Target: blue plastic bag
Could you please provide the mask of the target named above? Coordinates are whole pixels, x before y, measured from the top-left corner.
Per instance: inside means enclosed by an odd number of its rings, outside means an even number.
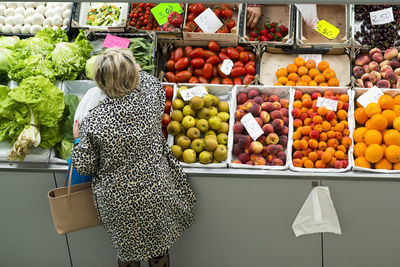
[[[91,182],[92,180],[92,175],[87,176],[83,175],[81,175],[77,172],[75,168],[72,168],[72,174],[71,181],[71,185],[83,183],[87,182]],[[71,162],[72,162],[72,158],[71,156],[68,160],[67,158],[68,166],[68,170],[70,170]],[[66,183],[65,187],[66,186],[68,185],[68,180],[67,178]],[[68,174],[67,172],[67,177],[68,177],[69,172]]]

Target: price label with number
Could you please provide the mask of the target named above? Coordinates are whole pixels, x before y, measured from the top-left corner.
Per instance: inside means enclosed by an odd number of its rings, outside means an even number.
[[[328,22],[324,20],[320,20],[317,24],[317,29],[314,29],[318,32],[327,38],[332,40],[335,39],[340,32],[340,30],[339,29]]]
[[[326,98],[320,97],[318,97],[316,106],[319,107],[324,107],[328,109],[329,110],[336,111],[337,109],[337,107],[338,101]]]
[[[215,33],[223,24],[215,14],[210,8],[208,8],[204,11],[194,19],[194,22],[206,33]]]
[[[394,19],[392,7],[378,11],[370,12],[370,16],[371,24],[374,25],[380,25],[389,23],[394,21]]]
[[[298,56],[302,58],[306,61],[309,59],[313,59],[316,63],[318,65],[322,60],[322,55],[320,54],[299,54]]]
[[[109,34],[107,34],[105,39],[102,45],[104,47],[111,48],[113,47],[128,48],[130,43],[130,40],[126,38],[123,38]]]
[[[161,25],[165,24],[168,20],[168,15],[174,11],[180,14],[183,12],[183,11],[179,3],[161,3],[151,9],[151,11],[157,21],[159,25]]]
[[[370,103],[378,103],[378,98],[384,94],[378,87],[374,86],[371,88],[357,99],[357,103],[358,101],[364,108]]]
[[[202,97],[208,94],[206,88],[203,86],[196,86],[189,89],[180,91],[182,97],[184,101],[189,101],[192,97],[197,96]]]
[[[264,132],[251,113],[248,113],[242,117],[241,122],[251,137],[254,141],[258,139],[258,137],[262,135]]]
[[[226,75],[230,75],[232,69],[234,65],[233,61],[229,59],[225,59],[222,64],[220,68],[221,72],[222,72]]]

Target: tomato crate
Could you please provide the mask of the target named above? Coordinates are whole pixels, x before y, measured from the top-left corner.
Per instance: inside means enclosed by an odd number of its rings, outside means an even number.
[[[230,33],[214,33],[194,32],[189,29],[187,25],[190,19],[189,15],[189,11],[188,11],[190,4],[186,4],[185,13],[185,17],[183,25],[183,40],[190,43],[199,45],[203,44],[205,40],[213,40],[217,42],[222,46],[237,46],[239,39],[239,31],[238,31],[240,23],[242,4],[227,4],[227,6],[233,10],[233,14],[232,18],[235,22],[236,26],[232,28]],[[204,4],[205,8],[212,8],[218,4]]]
[[[340,50],[347,46],[351,46],[351,38],[352,24],[350,18],[351,7],[347,4],[334,5],[320,4],[316,4],[318,20],[324,20],[336,27],[340,30],[338,36],[332,40],[322,35],[306,24],[299,10],[297,9],[296,17],[297,21],[296,28],[296,43],[298,47],[319,48],[334,48]]]
[[[251,31],[247,26],[247,4],[243,4],[242,16],[245,18],[241,20],[240,29],[240,36],[239,43],[254,43],[267,44],[271,46],[292,46],[294,43],[295,18],[296,14],[294,11],[293,4],[265,4],[261,5],[261,17],[258,22],[256,26],[258,31],[264,29],[264,25],[269,22],[274,22],[284,26],[287,28],[288,32],[281,37],[283,37],[281,41],[270,41],[252,40],[250,35]]]

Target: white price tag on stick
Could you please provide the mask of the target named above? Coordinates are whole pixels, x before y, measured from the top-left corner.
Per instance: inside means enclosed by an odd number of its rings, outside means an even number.
[[[194,19],[194,22],[206,33],[215,33],[219,28],[223,26],[223,24],[218,18],[213,11],[209,8],[208,8],[204,11]]]
[[[258,139],[258,137],[262,135],[264,132],[251,113],[248,113],[242,117],[241,122],[246,129],[248,133],[252,138],[254,141]]]
[[[222,64],[220,68],[221,71],[226,75],[230,75],[232,69],[234,65],[233,61],[229,59],[225,59]]]
[[[378,98],[384,94],[378,87],[374,86],[371,88],[357,99],[357,103],[358,101],[364,108],[370,103],[378,103]]]
[[[313,59],[316,63],[318,65],[322,60],[322,55],[320,54],[299,54],[298,56],[302,58],[306,61],[309,59]]]
[[[319,107],[324,107],[328,109],[329,110],[336,111],[337,109],[337,107],[338,101],[326,98],[320,97],[318,97],[316,106]]]
[[[389,23],[394,21],[393,11],[392,7],[384,9],[378,11],[370,12],[370,16],[371,24],[374,25],[380,25]]]
[[[202,97],[208,94],[207,91],[204,86],[194,86],[196,87],[192,87],[192,88],[180,91],[182,97],[184,101],[189,101],[192,97],[197,96]]]

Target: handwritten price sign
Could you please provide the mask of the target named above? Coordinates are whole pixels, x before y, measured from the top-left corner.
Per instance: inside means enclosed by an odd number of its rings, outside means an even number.
[[[202,97],[208,94],[204,86],[196,86],[186,90],[183,90],[180,92],[182,97],[184,101],[189,101],[192,97],[197,96]]]
[[[204,11],[194,19],[194,22],[206,33],[215,33],[223,24],[218,18],[213,11],[209,8],[208,8]]]
[[[340,32],[340,30],[339,29],[328,22],[324,20],[320,20],[317,25],[317,29],[314,29],[318,32],[327,38],[332,40],[335,39]]]
[[[392,7],[378,11],[370,12],[370,16],[371,24],[374,25],[380,25],[392,22],[394,21],[394,19]]]
[[[324,107],[328,109],[329,110],[336,111],[337,109],[337,107],[338,101],[326,98],[320,97],[318,97],[316,106],[319,107]]]
[[[110,48],[114,47],[127,48],[129,47],[130,41],[129,39],[119,37],[109,34],[107,34],[102,46],[105,47]]]
[[[157,21],[159,25],[161,25],[165,24],[168,20],[168,15],[174,11],[180,14],[183,12],[183,11],[179,3],[161,3],[151,9],[151,11]]]
[[[234,63],[229,59],[225,59],[222,64],[220,68],[220,69],[225,75],[229,75],[230,74],[232,69],[234,65]]]
[[[378,98],[384,94],[378,87],[374,86],[371,88],[366,92],[360,96],[357,100],[364,108],[370,103],[378,103]]]
[[[258,139],[258,137],[262,135],[264,132],[251,113],[248,113],[242,117],[241,122],[247,131],[254,141]]]
[[[317,64],[321,62],[322,60],[322,55],[320,54],[299,54],[298,56],[302,58],[306,61],[309,59],[313,59],[316,63]]]

